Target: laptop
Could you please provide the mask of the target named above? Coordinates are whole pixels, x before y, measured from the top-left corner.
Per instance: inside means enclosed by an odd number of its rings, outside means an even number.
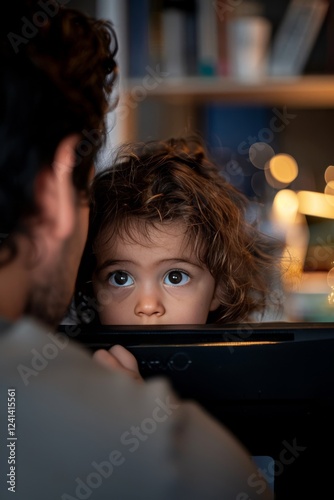
[[[330,495],[333,488],[332,479],[334,440],[334,323],[296,323],[275,322],[271,323],[250,323],[227,325],[178,325],[154,327],[124,326],[100,326],[95,328],[72,325],[61,325],[58,330],[93,351],[101,347],[107,349],[116,344],[121,344],[134,354],[138,362],[139,370],[145,379],[160,376],[167,377],[180,397],[195,400],[236,435],[249,450],[254,460],[271,487],[275,500],[283,500],[308,497],[319,498]]]

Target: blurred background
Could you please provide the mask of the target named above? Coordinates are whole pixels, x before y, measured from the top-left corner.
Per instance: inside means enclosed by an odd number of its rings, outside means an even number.
[[[92,14],[112,20],[119,40],[120,48],[118,56],[120,75],[118,89],[119,103],[114,113],[109,117],[110,131],[107,145],[99,161],[100,168],[111,162],[111,149],[124,141],[158,139],[197,133],[204,139],[223,176],[250,199],[256,216],[263,232],[279,238],[285,243],[286,252],[292,260],[283,270],[285,300],[282,320],[319,322],[334,321],[334,50],[334,0],[291,0],[269,1],[225,0],[221,1],[201,0],[71,0],[66,4]]]

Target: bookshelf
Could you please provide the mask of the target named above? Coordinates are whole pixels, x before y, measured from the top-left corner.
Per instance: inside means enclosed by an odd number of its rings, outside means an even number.
[[[245,83],[226,77],[213,77],[207,78],[193,77],[166,79],[154,88],[148,89],[143,86],[143,80],[139,78],[128,79],[124,83],[122,91],[122,109],[126,109],[126,113],[121,113],[120,124],[116,115],[116,127],[119,126],[118,135],[120,142],[125,141],[146,140],[152,138],[166,137],[195,131],[204,134],[204,125],[199,124],[198,109],[205,108],[208,104],[246,106],[277,107],[291,110],[301,116],[306,112],[306,119],[312,121],[312,115],[316,119],[316,113],[321,112],[321,120],[325,130],[332,127],[334,115],[334,75],[304,75],[296,77],[270,77],[257,82]],[[291,128],[280,138],[288,149],[295,139],[299,144],[302,140],[298,132],[293,134]],[[321,141],[323,152],[323,165],[327,162],[334,163],[330,159],[331,140],[325,144]],[[145,99],[137,101],[137,91],[142,88],[140,100],[145,93]],[[305,150],[300,155],[297,148],[295,154],[301,158],[306,157]],[[314,135],[310,127],[311,138],[305,138],[313,143]],[[316,165],[310,168],[315,170]]]
[[[334,62],[329,45],[334,24],[333,5],[329,7],[304,64],[304,71],[300,74],[288,76],[266,76],[244,81],[229,75],[225,65],[221,63],[221,58],[227,56],[221,45],[222,41],[217,39],[216,53],[213,44],[207,41],[202,47],[197,34],[205,32],[205,26],[196,19],[196,15],[202,14],[211,30],[207,37],[226,36],[226,21],[237,9],[249,4],[261,17],[269,19],[272,27],[271,46],[274,41],[289,7],[295,0],[282,0],[280,4],[266,0],[256,2],[242,1],[211,2],[207,0],[176,0],[172,1],[154,0],[128,0],[117,7],[122,10],[123,26],[118,27],[122,40],[126,39],[126,52],[121,56],[122,79],[120,85],[121,108],[115,123],[119,142],[156,137],[158,133],[168,136],[180,132],[189,130],[191,126],[174,128],[176,106],[182,122],[193,123],[197,132],[202,133],[201,125],[197,118],[199,107],[212,103],[261,106],[282,106],[300,109],[334,109]],[[175,39],[181,44],[179,31],[182,21],[186,33],[184,43],[187,57],[178,54],[176,66],[168,66],[170,60],[176,57]],[[212,60],[216,57],[216,67],[212,70],[203,70],[200,58],[203,53]],[[166,41],[170,41],[173,52],[166,55]],[[166,21],[162,21],[165,12],[172,13]],[[166,121],[162,127],[157,126],[157,119]],[[220,29],[213,29],[214,16]],[[157,67],[160,76],[153,77]],[[99,0],[98,4],[109,3]],[[193,36],[193,44],[188,39]],[[153,119],[150,124],[149,114]]]

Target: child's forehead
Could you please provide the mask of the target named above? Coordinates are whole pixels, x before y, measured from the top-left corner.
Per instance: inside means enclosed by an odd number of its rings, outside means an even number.
[[[120,228],[116,235],[111,228],[106,228],[102,234],[99,245],[104,246],[113,247],[121,245],[138,245],[150,247],[155,246],[160,247],[164,247],[172,242],[176,242],[184,252],[185,252],[191,243],[189,228],[183,221],[144,223],[142,221],[134,219],[126,228]]]

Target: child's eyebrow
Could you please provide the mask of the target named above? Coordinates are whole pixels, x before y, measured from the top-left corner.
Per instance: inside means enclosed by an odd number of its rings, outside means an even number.
[[[161,263],[184,263],[192,265],[198,267],[202,267],[200,263],[196,261],[190,259],[178,258],[171,258],[167,259],[164,259],[158,262]]]
[[[107,259],[100,265],[96,268],[95,273],[97,274],[103,270],[104,269],[110,266],[125,264],[137,264],[135,261],[123,259]],[[189,264],[200,268],[203,268],[203,264],[202,266],[201,263],[193,261],[193,260],[181,258],[169,258],[167,259],[163,259],[158,261],[157,264],[163,264],[168,263],[172,264],[181,263]]]
[[[95,273],[98,273],[104,269],[110,266],[117,264],[129,264],[134,262],[129,260],[115,259],[107,259],[100,265],[96,268]]]

